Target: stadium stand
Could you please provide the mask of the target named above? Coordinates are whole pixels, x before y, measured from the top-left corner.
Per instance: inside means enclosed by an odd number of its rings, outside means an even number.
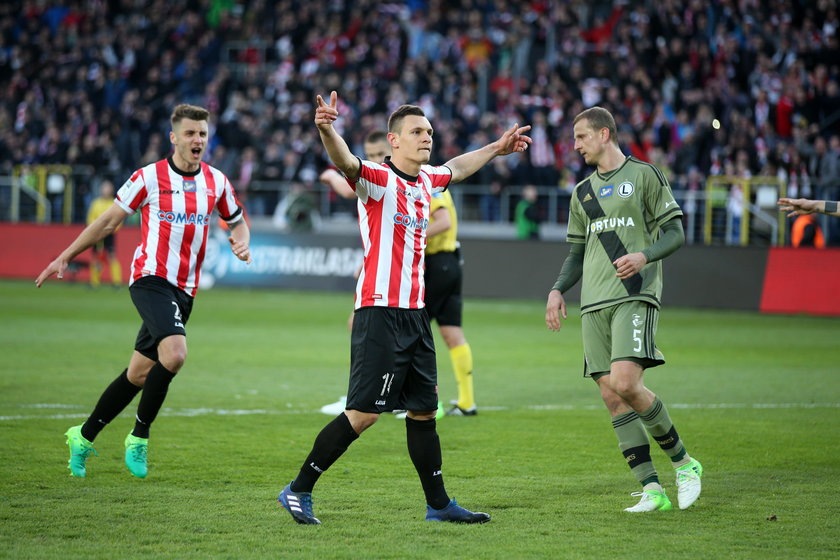
[[[325,161],[311,118],[315,93],[340,91],[343,133],[359,154],[365,133],[384,126],[388,112],[405,101],[422,105],[437,126],[434,162],[483,144],[509,122],[535,123],[533,150],[485,169],[470,180],[478,186],[475,208],[494,207],[492,199],[531,183],[564,194],[588,172],[573,146],[571,119],[586,106],[603,105],[616,115],[624,151],[662,167],[678,193],[701,189],[712,175],[776,176],[788,183],[788,193],[835,200],[840,198],[840,19],[836,0],[603,1],[593,0],[506,2],[500,0],[312,1],[209,0],[181,2],[113,0],[97,2],[78,0],[61,2],[13,1],[0,5],[0,175],[9,175],[20,165],[70,164],[75,182],[73,221],[80,221],[99,181],[106,176],[119,184],[140,161],[154,160],[168,153],[168,108],[181,101],[207,106],[216,117],[212,162],[226,171],[243,196],[252,216],[271,215],[280,193],[260,186],[274,181],[314,183]],[[493,219],[496,213],[475,212],[464,219]],[[550,218],[563,222],[563,204]],[[338,200],[326,212],[343,210]]]

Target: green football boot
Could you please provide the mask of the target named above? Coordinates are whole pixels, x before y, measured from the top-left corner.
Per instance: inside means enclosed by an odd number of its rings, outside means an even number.
[[[129,434],[125,440],[125,463],[132,475],[141,479],[146,477],[148,472],[147,463],[148,438],[140,438]]]
[[[68,467],[71,472],[71,476],[78,477],[86,477],[86,460],[91,453],[98,456],[98,454],[94,448],[92,443],[82,436],[81,431],[82,424],[68,429],[65,434],[70,452],[70,457],[68,463]]]

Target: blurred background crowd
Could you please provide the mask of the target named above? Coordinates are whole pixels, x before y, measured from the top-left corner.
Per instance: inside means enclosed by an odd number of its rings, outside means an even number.
[[[272,215],[286,184],[314,190],[327,163],[312,119],[315,94],[338,90],[342,117],[336,125],[358,155],[367,132],[385,128],[389,112],[404,102],[423,106],[435,129],[435,164],[488,143],[513,122],[532,124],[533,147],[521,158],[500,158],[470,179],[475,197],[465,218],[490,222],[512,220],[513,211],[500,204],[504,194],[535,184],[542,195],[559,193],[557,208],[543,211],[543,218],[565,221],[563,195],[591,171],[573,149],[572,118],[584,108],[599,104],[615,114],[623,151],[662,167],[684,204],[691,192],[704,190],[708,176],[774,176],[785,182],[789,193],[834,200],[840,199],[840,19],[837,0],[569,0],[512,2],[503,0],[414,0],[383,2],[370,0],[187,0],[83,0],[56,2],[32,0],[0,4],[0,174],[11,174],[15,166],[56,163],[74,165],[76,217],[81,220],[98,183],[107,178],[119,186],[133,170],[169,154],[169,113],[177,102],[206,106],[213,115],[208,161],[229,175],[252,217]],[[333,198],[326,212],[348,211],[345,202]]]

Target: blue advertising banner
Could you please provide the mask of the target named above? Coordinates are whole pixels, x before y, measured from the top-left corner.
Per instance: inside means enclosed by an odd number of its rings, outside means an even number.
[[[253,262],[249,265],[237,259],[230,250],[226,231],[216,229],[210,235],[200,278],[200,287],[204,289],[217,285],[228,286],[278,287],[307,290],[353,291],[355,287],[355,274],[363,259],[363,253],[358,236],[319,235],[305,234],[286,234],[278,232],[252,232],[250,247]]]

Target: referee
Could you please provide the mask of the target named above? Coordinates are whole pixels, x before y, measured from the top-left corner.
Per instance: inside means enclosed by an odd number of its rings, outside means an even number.
[[[458,399],[449,403],[453,406],[447,411],[447,415],[458,416],[475,416],[477,412],[474,395],[472,371],[473,361],[471,349],[465,337],[462,326],[462,313],[463,309],[462,288],[463,277],[457,233],[457,214],[451,194],[448,190],[431,195],[431,218],[427,233],[425,284],[426,290],[425,303],[430,320],[436,320],[443,338],[448,347],[458,387]]]

